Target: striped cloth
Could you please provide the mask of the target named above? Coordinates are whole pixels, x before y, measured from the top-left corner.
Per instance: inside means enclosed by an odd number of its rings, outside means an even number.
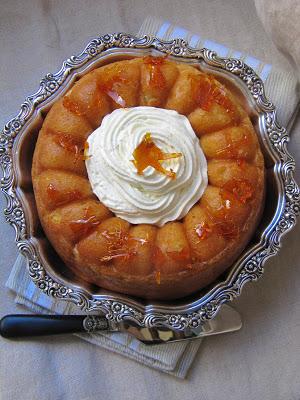
[[[163,21],[149,16],[143,23],[139,31],[139,36],[148,33],[160,38],[167,40],[178,38],[182,38],[186,40],[191,47],[200,48],[204,47],[214,51],[221,57],[231,57],[240,59],[253,68],[263,81],[265,82],[271,71],[271,65],[263,62],[254,57],[242,53],[238,51],[235,51],[221,44],[215,42],[211,40],[202,38],[198,35],[192,33],[181,27],[175,26],[168,21]]]
[[[102,333],[98,332],[90,334],[89,333],[75,334],[80,338],[95,345],[100,346],[114,352],[121,354],[148,366],[173,375],[180,378],[185,378],[189,368],[196,354],[201,343],[201,339],[197,340],[172,343],[150,346],[145,345],[130,335],[125,333]],[[72,304],[64,301],[55,300],[45,294],[36,287],[30,278],[27,271],[25,258],[20,254],[16,260],[6,284],[7,287],[16,293],[15,303],[24,306],[38,313],[73,314],[82,314],[78,308]]]
[[[108,334],[94,333],[76,335],[84,340],[128,357],[148,366],[173,375],[180,378],[185,378],[200,345],[201,340],[152,346],[143,345],[139,341],[124,333],[114,333]],[[169,22],[163,21],[156,18],[149,17],[143,23],[137,35],[152,34],[163,39],[182,38],[189,42],[192,47],[206,47],[215,51],[221,56],[229,56],[242,59],[256,71],[265,82],[268,91],[274,102],[284,109],[284,119],[286,124],[294,109],[291,94],[294,89],[295,83],[289,75],[281,71],[273,71],[270,65],[262,62],[256,58],[228,48],[211,40],[205,39],[180,27],[174,26]],[[16,293],[16,302],[36,312],[44,313],[75,314],[79,313],[78,309],[72,304],[56,300],[47,296],[37,289],[29,277],[26,268],[26,261],[20,254],[13,267],[6,285]]]

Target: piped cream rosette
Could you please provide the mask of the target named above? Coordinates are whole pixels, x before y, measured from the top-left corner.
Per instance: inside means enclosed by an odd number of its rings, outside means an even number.
[[[103,204],[107,207],[117,216],[134,224],[152,224],[161,226],[168,222],[183,218],[191,208],[201,197],[207,186],[207,163],[198,139],[193,130],[188,119],[175,111],[151,107],[136,107],[125,109],[117,109],[103,119],[101,126],[94,131],[88,138],[88,156],[86,160],[86,165],[90,183],[95,194]],[[151,133],[151,137],[156,146],[165,153],[181,153],[180,157],[161,161],[161,165],[167,170],[175,172],[176,176],[174,180],[150,166],[144,169],[143,173],[139,174],[133,162],[133,153],[144,139],[146,133]]]

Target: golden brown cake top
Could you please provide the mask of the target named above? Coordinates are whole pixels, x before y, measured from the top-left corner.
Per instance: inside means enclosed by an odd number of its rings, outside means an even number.
[[[60,256],[75,273],[86,280],[107,288],[141,296],[161,298],[181,297],[211,282],[237,257],[251,236],[257,224],[263,203],[264,187],[264,164],[258,141],[249,117],[234,95],[211,75],[204,73],[192,66],[176,63],[166,58],[146,57],[112,63],[96,69],[82,77],[50,110],[41,129],[35,151],[32,175],[38,211],[46,234]],[[207,161],[208,185],[202,196],[191,208],[184,217],[164,224],[160,227],[149,224],[132,224],[115,215],[94,196],[85,166],[89,153],[86,143],[92,132],[100,126],[104,117],[118,108],[153,107],[165,110],[173,110],[188,119]],[[155,139],[154,133],[150,129],[145,131],[136,145],[129,161],[137,174],[144,172],[139,151],[151,143],[164,154],[182,153],[180,148],[165,150]],[[156,160],[164,172],[171,170],[164,160]],[[179,156],[172,161],[182,162],[183,157]],[[178,174],[175,179],[168,177],[169,181],[176,182]]]

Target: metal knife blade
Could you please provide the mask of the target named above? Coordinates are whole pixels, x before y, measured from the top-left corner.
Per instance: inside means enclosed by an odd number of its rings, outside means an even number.
[[[231,307],[224,305],[214,319],[208,321],[195,328],[190,328],[183,330],[171,330],[165,327],[157,328],[148,328],[142,327],[132,321],[122,321],[117,323],[108,319],[104,316],[94,315],[36,315],[24,314],[8,315],[2,318],[0,322],[0,335],[6,338],[28,337],[64,333],[89,332],[101,331],[102,332],[125,332],[132,335],[145,344],[158,344],[183,340],[193,339],[235,331],[240,329],[242,325],[240,315]]]
[[[187,340],[195,340],[203,337],[233,332],[242,328],[242,321],[239,313],[231,307],[224,304],[218,314],[211,320],[209,320],[195,328],[190,328],[183,330],[172,330],[164,328],[143,328],[131,326],[126,327],[126,331],[134,336],[144,343],[150,345]]]

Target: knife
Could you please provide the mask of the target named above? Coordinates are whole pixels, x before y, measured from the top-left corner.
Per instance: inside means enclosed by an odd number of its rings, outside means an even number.
[[[239,330],[242,326],[242,322],[239,313],[227,305],[223,305],[218,314],[211,320],[207,321],[195,328],[191,327],[183,330],[173,330],[163,327],[148,328],[142,327],[132,321],[122,321],[117,323],[108,319],[104,316],[96,315],[37,315],[23,314],[7,315],[0,320],[0,335],[6,338],[15,338],[39,336],[67,333],[86,332],[125,332],[132,335],[145,344],[157,344],[197,338],[231,332]]]

